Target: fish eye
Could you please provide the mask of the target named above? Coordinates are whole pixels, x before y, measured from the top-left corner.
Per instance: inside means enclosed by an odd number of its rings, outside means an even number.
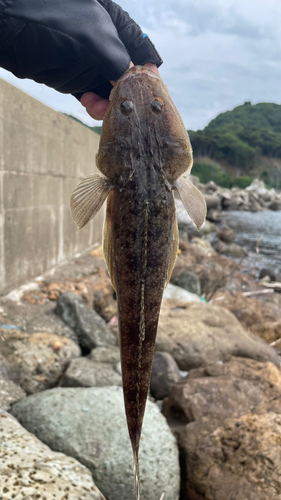
[[[127,115],[129,115],[133,109],[133,105],[132,101],[128,100],[124,100],[121,104],[120,106],[122,114]]]
[[[162,112],[163,108],[163,104],[160,100],[156,99],[155,100],[151,102],[151,107],[153,112],[157,114],[160,114]]]

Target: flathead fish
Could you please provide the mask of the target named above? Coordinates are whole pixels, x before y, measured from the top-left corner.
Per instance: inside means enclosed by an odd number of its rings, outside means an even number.
[[[137,499],[140,499],[138,451],[150,379],[160,307],[164,289],[170,278],[178,252],[178,233],[173,190],[177,190],[185,208],[199,229],[206,217],[206,205],[203,196],[191,182],[182,176],[190,172],[192,165],[192,151],[188,135],[180,116],[161,78],[147,68],[137,66],[128,70],[119,80],[110,95],[110,103],[105,116],[96,161],[99,170],[103,175],[93,175],[86,178],[77,186],[71,198],[71,214],[80,229],[97,214],[107,197],[107,204],[103,235],[103,252],[112,284],[117,294],[123,386],[127,424],[133,451],[136,473]]]

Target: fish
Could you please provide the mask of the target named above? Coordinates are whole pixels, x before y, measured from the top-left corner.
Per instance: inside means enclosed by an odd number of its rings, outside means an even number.
[[[184,176],[190,173],[193,161],[192,150],[188,135],[178,111],[170,96],[168,89],[160,77],[146,67],[134,66],[124,73],[111,92],[109,106],[105,114],[96,162],[97,168],[102,173],[88,176],[77,185],[71,197],[70,207],[73,220],[81,230],[97,213],[107,199],[106,214],[103,231],[103,251],[110,278],[117,297],[123,388],[127,425],[133,452],[135,471],[136,499],[141,500],[139,464],[138,454],[143,420],[149,387],[160,308],[164,289],[169,281],[178,253],[178,230],[175,211],[174,190],[178,192],[186,211],[199,229],[206,218],[206,204],[201,192]]]

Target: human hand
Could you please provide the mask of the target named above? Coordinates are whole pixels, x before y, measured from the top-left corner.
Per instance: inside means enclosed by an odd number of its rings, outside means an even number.
[[[103,119],[107,108],[109,104],[109,99],[105,99],[98,95],[92,92],[87,92],[82,95],[80,101],[82,106],[86,108],[87,113],[94,119],[99,120]],[[143,64],[160,76],[159,71],[156,65],[151,63]],[[114,87],[115,82],[111,80],[111,83]],[[134,66],[131,61],[130,67]]]
[[[83,95],[83,104],[89,109],[92,116],[100,118],[104,115],[109,95],[112,88],[110,81],[117,81],[129,67],[130,61],[135,65],[142,65],[149,61],[158,67],[163,62],[149,38],[121,7],[111,0],[59,0],[10,0],[3,10],[0,1],[0,66],[10,71],[19,78],[28,78],[53,88],[62,93],[73,94],[79,101]]]

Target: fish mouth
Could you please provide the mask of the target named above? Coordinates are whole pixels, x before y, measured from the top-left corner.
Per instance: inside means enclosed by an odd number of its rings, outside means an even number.
[[[119,83],[124,81],[130,78],[133,78],[138,76],[142,74],[146,74],[150,77],[155,78],[159,80],[160,78],[158,75],[148,68],[143,66],[132,66],[134,67],[129,68],[119,79],[117,83],[119,84]]]

